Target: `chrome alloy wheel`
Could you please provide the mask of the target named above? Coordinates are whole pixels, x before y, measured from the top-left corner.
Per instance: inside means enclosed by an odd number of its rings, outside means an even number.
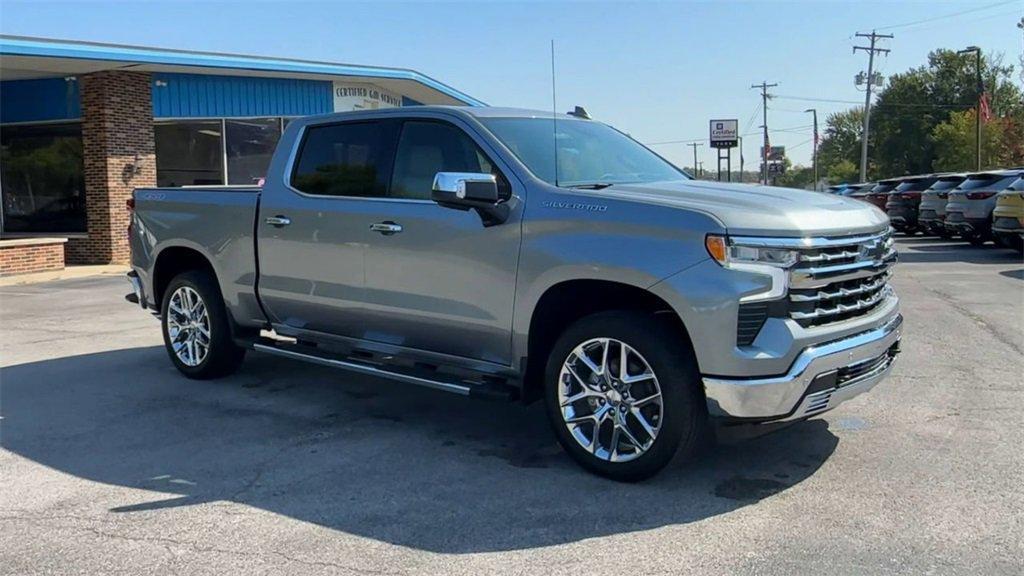
[[[657,377],[646,360],[633,348],[621,341],[610,338],[594,338],[586,341],[576,347],[565,360],[559,375],[558,400],[564,423],[579,445],[600,459],[613,462],[625,462],[640,457],[654,444],[663,420],[663,401]]]
[[[210,341],[210,318],[205,304],[196,290],[187,286],[181,286],[172,294],[167,311],[167,332],[174,352],[178,359],[187,366],[194,367],[202,363],[209,353]]]

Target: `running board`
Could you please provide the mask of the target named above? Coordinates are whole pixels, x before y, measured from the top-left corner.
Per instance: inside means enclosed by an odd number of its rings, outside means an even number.
[[[254,343],[253,349],[262,352],[293,359],[335,368],[343,369],[368,375],[386,378],[466,396],[487,395],[491,390],[480,390],[483,394],[476,393],[475,389],[489,387],[442,381],[419,376],[386,370],[381,368],[347,360],[335,359],[313,354],[309,354],[276,346],[259,343]]]

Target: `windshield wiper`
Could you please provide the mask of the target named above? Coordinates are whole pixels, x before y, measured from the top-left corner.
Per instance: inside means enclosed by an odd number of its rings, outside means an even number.
[[[579,189],[600,190],[614,185],[613,183],[601,182],[595,182],[593,183],[585,183],[570,185],[566,187],[574,189]]]

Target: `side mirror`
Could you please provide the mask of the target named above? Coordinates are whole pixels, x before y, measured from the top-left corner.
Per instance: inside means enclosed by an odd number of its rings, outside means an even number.
[[[441,206],[461,210],[474,209],[480,216],[485,226],[491,226],[505,222],[508,218],[510,210],[506,204],[500,201],[496,177],[492,174],[451,172],[440,172],[435,175],[432,190],[432,199]]]

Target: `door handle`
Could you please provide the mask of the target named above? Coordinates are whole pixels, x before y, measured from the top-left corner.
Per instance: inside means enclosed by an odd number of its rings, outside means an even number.
[[[370,225],[370,230],[376,232],[380,233],[383,235],[392,235],[403,231],[403,227],[399,224],[389,221],[375,223]]]
[[[279,215],[277,216],[269,217],[265,218],[265,223],[277,227],[281,227],[286,226],[291,224],[290,218],[283,216]]]

